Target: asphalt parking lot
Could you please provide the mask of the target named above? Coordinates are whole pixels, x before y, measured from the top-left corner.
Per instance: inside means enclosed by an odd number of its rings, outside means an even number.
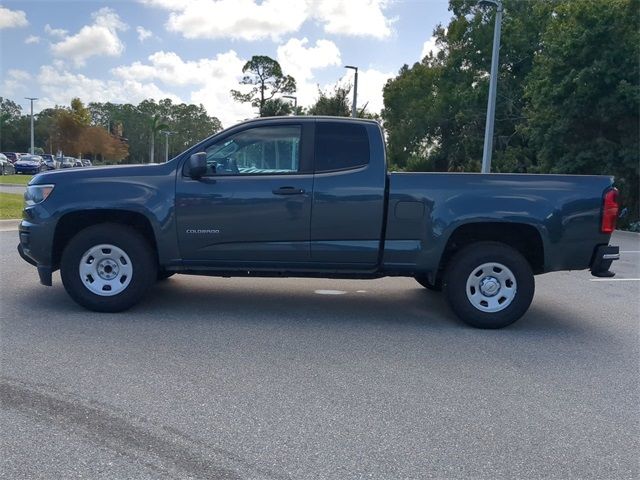
[[[138,307],[124,314],[97,314],[83,310],[68,298],[56,273],[53,287],[40,286],[35,269],[21,260],[16,253],[17,232],[0,232],[1,382],[0,477],[9,479],[34,478],[228,478],[232,479],[571,478],[639,478],[640,235],[616,233],[614,241],[623,251],[615,280],[595,281],[586,271],[553,273],[537,277],[537,293],[529,313],[505,330],[485,331],[468,328],[451,314],[439,295],[425,290],[411,279],[390,278],[373,281],[286,279],[226,279],[178,276],[159,284]]]

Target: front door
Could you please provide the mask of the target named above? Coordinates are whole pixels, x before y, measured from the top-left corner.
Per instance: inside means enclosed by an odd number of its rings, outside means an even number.
[[[189,178],[187,170],[178,175],[176,190],[176,208],[178,235],[182,257],[186,264],[203,265],[234,269],[245,266],[255,268],[308,262],[310,258],[310,222],[313,179],[310,155],[305,155],[303,132],[312,127],[288,122],[281,125],[258,126],[237,130],[218,140],[204,149],[207,154],[207,175],[197,180]]]

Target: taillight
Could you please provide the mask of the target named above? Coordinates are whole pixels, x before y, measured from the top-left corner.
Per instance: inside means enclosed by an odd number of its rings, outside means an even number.
[[[611,234],[615,229],[619,210],[618,199],[618,191],[616,188],[612,188],[604,194],[603,203],[603,207],[601,223],[601,232],[604,233]]]

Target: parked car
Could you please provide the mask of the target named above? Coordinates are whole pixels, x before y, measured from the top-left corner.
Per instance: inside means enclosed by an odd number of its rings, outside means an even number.
[[[0,153],[0,174],[3,175],[7,175],[14,174],[15,172],[15,168],[14,166],[8,159],[5,154]]]
[[[54,170],[59,168],[59,164],[55,157],[51,154],[42,154],[41,156],[43,159],[46,165],[48,170]]]
[[[13,164],[20,159],[20,154],[16,152],[3,152],[3,153],[12,164]]]
[[[66,169],[64,168],[70,168],[74,167],[75,162],[75,158],[67,156],[63,157],[60,166],[60,168]]]
[[[77,158],[74,158],[74,164],[73,166],[78,168],[82,168],[84,166],[82,160]]]
[[[26,154],[21,156],[21,158],[14,164],[16,173],[35,174],[46,171],[47,167],[44,161],[41,156],[37,155],[32,155]]]
[[[82,163],[84,167],[91,167],[92,165],[92,163],[90,159],[82,159]]]
[[[383,132],[375,120],[310,117],[266,117],[237,125],[204,140],[165,164],[88,169],[68,172],[48,172],[35,177],[25,193],[25,218],[19,227],[20,251],[24,259],[37,267],[41,283],[52,285],[52,272],[60,268],[64,288],[75,301],[89,310],[115,312],[130,308],[142,298],[154,281],[176,273],[229,276],[316,277],[369,279],[387,276],[410,276],[427,289],[442,290],[453,311],[466,323],[480,328],[499,328],[513,323],[527,311],[534,295],[534,275],[555,271],[590,269],[594,277],[614,276],[609,267],[619,256],[618,247],[608,245],[618,214],[618,196],[611,176],[449,173],[387,173]]]

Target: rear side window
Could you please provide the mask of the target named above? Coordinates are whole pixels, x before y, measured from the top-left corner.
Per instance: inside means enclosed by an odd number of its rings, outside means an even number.
[[[315,145],[315,172],[323,172],[355,168],[367,165],[370,157],[369,146],[369,140],[366,128],[362,125],[352,124],[345,122],[318,122],[316,126]]]

